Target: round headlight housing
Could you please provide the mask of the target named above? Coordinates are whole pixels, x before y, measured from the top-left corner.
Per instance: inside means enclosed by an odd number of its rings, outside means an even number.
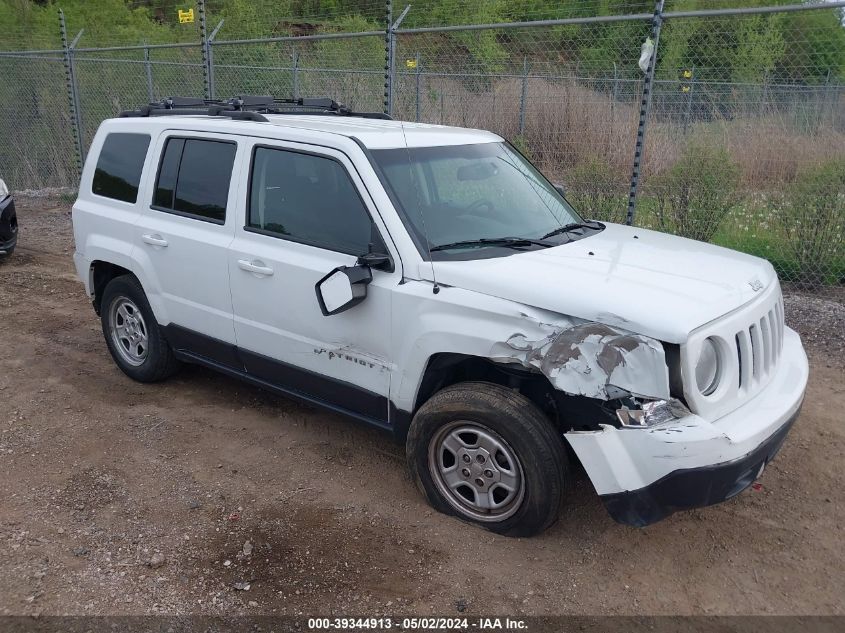
[[[712,394],[717,388],[719,384],[721,371],[721,361],[718,344],[711,338],[707,338],[703,343],[695,370],[695,375],[697,387],[704,396]]]

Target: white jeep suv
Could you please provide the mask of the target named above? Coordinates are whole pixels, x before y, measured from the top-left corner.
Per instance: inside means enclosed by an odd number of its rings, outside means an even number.
[[[797,333],[786,327],[778,278],[767,261],[715,246],[638,228],[583,220],[540,172],[501,137],[484,131],[402,122],[351,111],[328,100],[287,101],[244,97],[221,103],[170,99],[103,122],[92,143],[73,210],[76,267],[101,321],[106,343],[117,365],[136,381],[162,381],[184,362],[195,363],[382,428],[405,444],[412,475],[434,508],[506,535],[534,535],[554,523],[564,502],[571,464],[579,460],[613,519],[643,527],[680,509],[709,505],[729,498],[751,485],[780,447],[799,412],[808,376],[808,363]]]

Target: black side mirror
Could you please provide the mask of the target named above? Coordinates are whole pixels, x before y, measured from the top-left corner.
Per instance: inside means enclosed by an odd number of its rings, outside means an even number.
[[[554,184],[554,187],[559,194],[563,197],[565,197],[565,188],[563,184]]]
[[[341,266],[336,268],[316,283],[315,289],[320,309],[324,316],[330,316],[350,309],[365,299],[367,292],[366,287],[372,280],[372,272],[368,266],[357,266],[351,267]]]

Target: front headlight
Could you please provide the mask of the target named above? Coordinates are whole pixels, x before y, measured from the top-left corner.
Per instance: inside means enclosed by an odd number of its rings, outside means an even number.
[[[679,420],[691,415],[689,409],[681,402],[673,397],[668,400],[655,400],[644,403],[637,408],[632,409],[627,406],[620,407],[616,412],[617,417],[622,427],[631,428],[643,428],[652,427]]]
[[[695,370],[695,377],[697,387],[702,394],[706,396],[712,394],[718,386],[720,381],[721,367],[721,360],[717,343],[711,338],[707,338],[703,343]]]

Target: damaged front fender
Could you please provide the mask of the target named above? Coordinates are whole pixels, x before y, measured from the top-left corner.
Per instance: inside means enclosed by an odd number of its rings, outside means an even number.
[[[548,378],[554,387],[569,394],[609,400],[630,395],[646,398],[668,399],[670,395],[669,373],[662,344],[654,339],[596,322],[585,322],[569,327],[557,329],[542,339],[530,340],[523,334],[515,334],[503,342],[495,344],[491,352],[491,359],[498,362],[517,362],[526,367],[538,370]]]

